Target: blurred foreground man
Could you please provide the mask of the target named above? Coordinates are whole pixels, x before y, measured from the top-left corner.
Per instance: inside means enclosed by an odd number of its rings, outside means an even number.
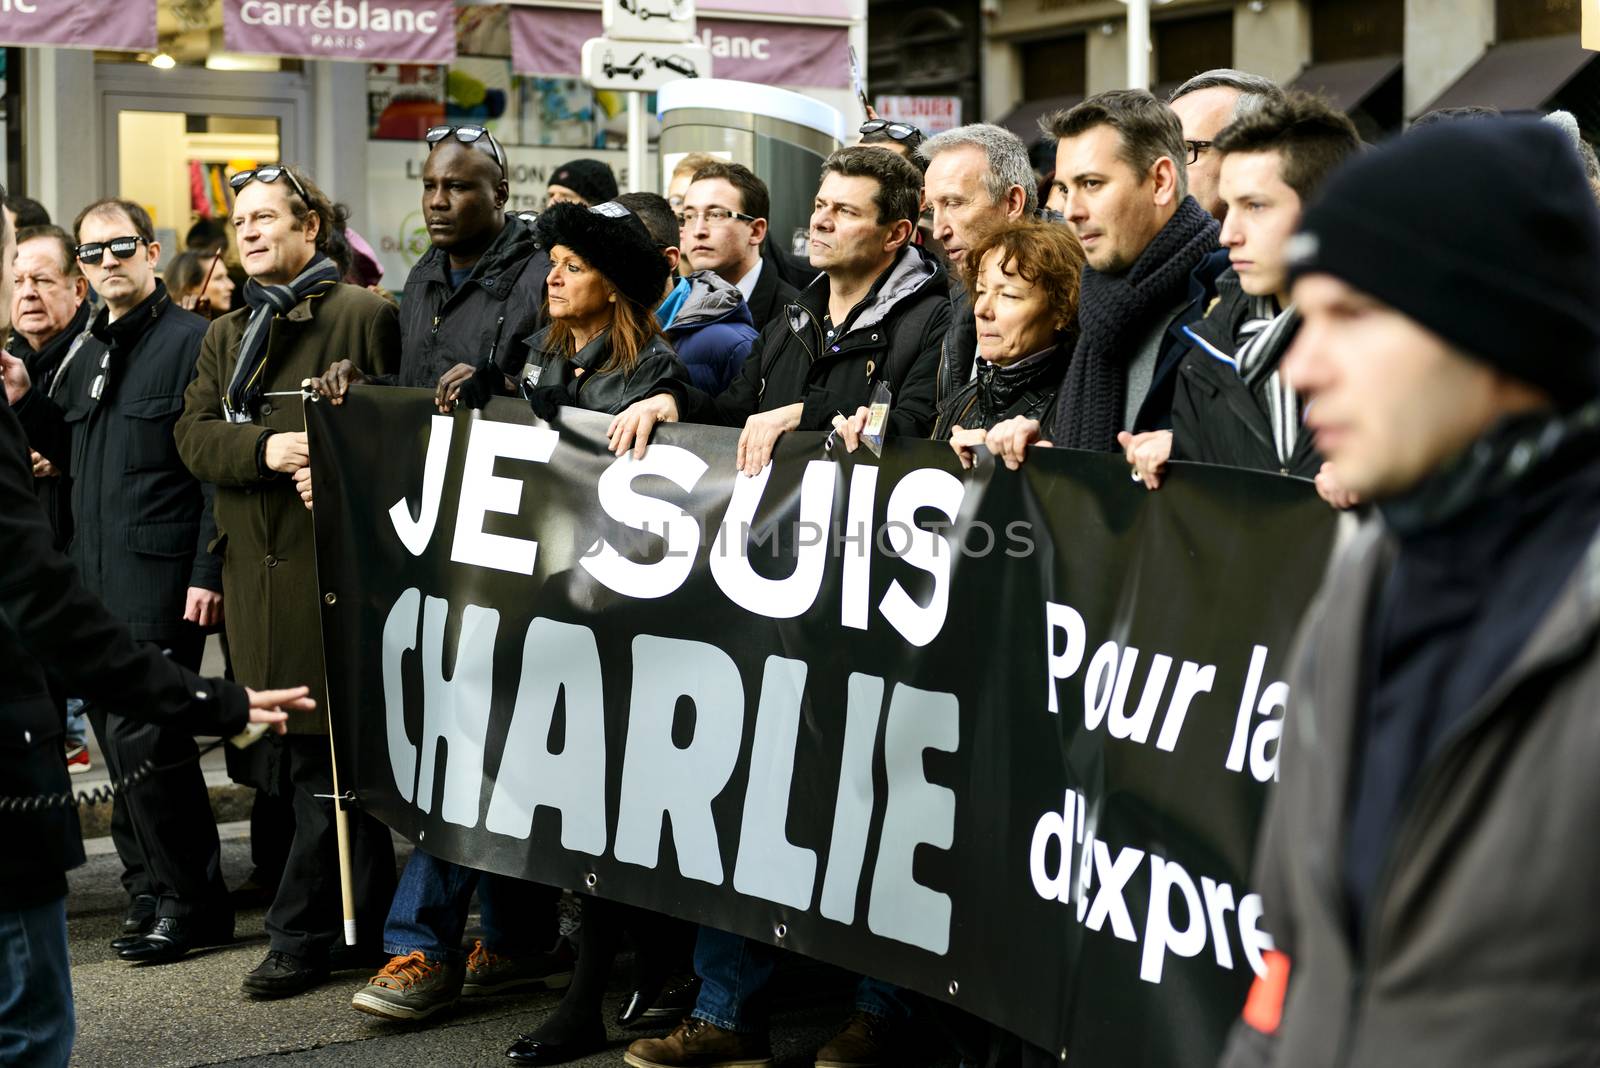
[[[1378,512],[1336,561],[1301,636],[1283,739],[1282,779],[1268,812],[1256,878],[1277,949],[1252,993],[1224,1063],[1229,1066],[1594,1064],[1600,1041],[1595,995],[1600,929],[1592,922],[1600,875],[1588,845],[1600,804],[1600,650],[1600,464],[1600,220],[1569,139],[1538,123],[1499,119],[1431,128],[1357,159],[1330,179],[1295,240],[1293,299],[1305,321],[1283,367],[1292,387],[1308,399],[1307,427],[1353,492],[1376,503]],[[1486,247],[1518,250],[1514,269],[1482,254]]]
[[[300,383],[322,372],[335,354],[350,358],[364,373],[383,374],[395,369],[400,341],[395,307],[369,290],[340,283],[338,269],[326,253],[335,213],[328,199],[306,176],[290,166],[276,164],[236,174],[233,221],[242,263],[250,278],[243,290],[247,307],[212,321],[201,347],[197,378],[188,389],[177,429],[178,450],[194,474],[216,486],[215,513],[228,609],[225,622],[236,675],[247,684],[265,686],[276,680],[310,683],[319,709],[291,716],[287,735],[252,747],[249,784],[292,806],[295,827],[281,881],[265,918],[270,952],[243,980],[244,993],[263,998],[291,996],[324,980],[342,928],[320,610],[311,519],[291,477],[310,463]],[[360,947],[375,958],[396,882],[389,829],[358,810],[350,815],[350,839]]]

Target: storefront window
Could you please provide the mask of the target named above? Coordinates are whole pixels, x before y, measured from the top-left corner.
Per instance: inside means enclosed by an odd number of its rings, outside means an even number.
[[[1579,33],[1581,26],[1581,10],[1579,0],[1497,0],[1497,38],[1504,41]]]

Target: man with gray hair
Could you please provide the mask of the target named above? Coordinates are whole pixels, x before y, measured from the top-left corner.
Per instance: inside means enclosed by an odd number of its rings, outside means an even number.
[[[1190,191],[1200,205],[1221,222],[1226,213],[1226,205],[1218,191],[1220,156],[1212,147],[1216,136],[1234,120],[1257,109],[1269,100],[1280,98],[1283,92],[1276,83],[1262,76],[1229,68],[1217,68],[1192,76],[1169,95],[1167,103],[1179,117],[1188,154],[1187,169]]]
[[[951,267],[951,325],[943,345],[936,387],[936,400],[941,400],[966,383],[972,374],[976,351],[976,326],[962,273],[966,250],[987,232],[1038,212],[1036,184],[1026,145],[1017,135],[995,124],[967,124],[940,134],[924,142],[916,152],[927,164],[924,180],[924,200],[933,213],[932,236],[940,242]]]

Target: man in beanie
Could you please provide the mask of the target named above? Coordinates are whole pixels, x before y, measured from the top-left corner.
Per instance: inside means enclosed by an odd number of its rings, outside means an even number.
[[[615,176],[609,165],[599,160],[583,158],[571,161],[557,168],[552,174],[548,184],[546,206],[558,203],[573,203],[590,206],[614,199],[619,191]]]
[[[1043,438],[1060,447],[1122,452],[1116,436],[1123,431],[1138,433],[1169,427],[1177,363],[1190,345],[1181,328],[1199,318],[1215,293],[1215,279],[1227,267],[1227,254],[1218,250],[1218,224],[1188,192],[1183,128],[1173,111],[1143,90],[1113,90],[1041,120],[1041,128],[1058,139],[1056,181],[1066,197],[1066,219],[1081,239],[1087,259],[1080,290],[1079,335],[1050,428],[1023,416],[999,423],[989,431],[988,447],[1013,470],[1023,460],[1027,447]]]
[[[1308,400],[1306,427],[1351,491],[1376,503],[1376,512],[1336,560],[1299,639],[1282,744],[1282,780],[1270,802],[1255,877],[1275,944],[1223,1059],[1226,1066],[1591,1064],[1600,1040],[1594,997],[1600,869],[1585,850],[1599,806],[1600,571],[1600,219],[1574,152],[1558,130],[1527,120],[1441,124],[1360,157],[1332,176],[1294,241],[1292,297],[1304,324],[1283,365],[1291,386]],[[1485,247],[1514,253],[1510,270]]]

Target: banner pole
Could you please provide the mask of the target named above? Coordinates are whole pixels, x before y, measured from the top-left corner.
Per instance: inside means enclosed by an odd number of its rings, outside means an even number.
[[[357,928],[354,898],[348,816],[339,777],[331,700],[331,688],[327,683],[326,656],[326,643],[324,639],[324,697],[326,702],[325,713],[330,754],[330,766],[335,819],[336,845],[342,904],[344,941],[347,946],[354,947],[357,943]],[[307,392],[303,382],[302,395],[304,406],[315,402],[318,395]],[[313,529],[313,545],[316,541],[315,496],[310,510]],[[330,591],[322,595],[326,605],[336,604],[336,595]],[[309,429],[308,409],[303,406],[307,433]],[[321,590],[320,571],[318,567],[317,589]]]

